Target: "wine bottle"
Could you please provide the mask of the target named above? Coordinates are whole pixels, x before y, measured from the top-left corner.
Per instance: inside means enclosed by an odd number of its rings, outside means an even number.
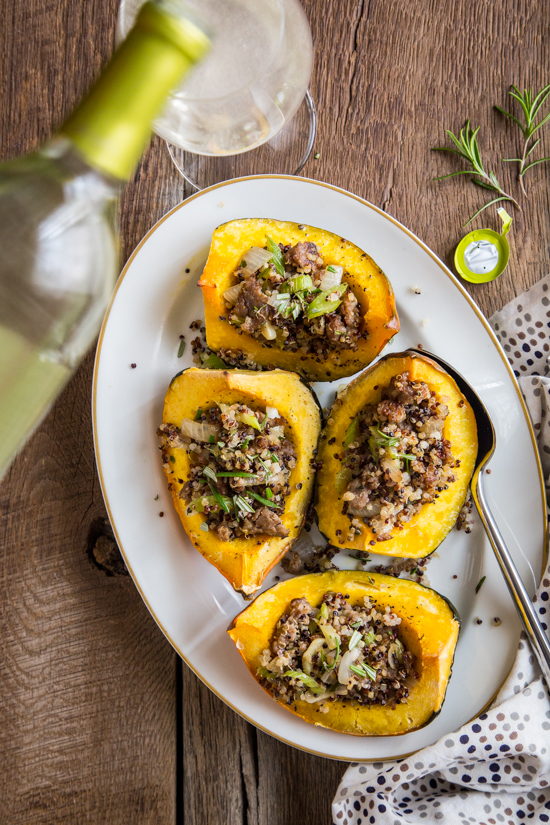
[[[0,165],[0,479],[22,443],[36,427],[96,337],[118,270],[117,240],[114,219],[118,191],[131,174],[150,136],[151,124],[160,113],[171,90],[179,84],[184,74],[206,53],[210,38],[180,0],[162,0],[144,5],[134,27],[84,101],[45,147],[30,156]]]

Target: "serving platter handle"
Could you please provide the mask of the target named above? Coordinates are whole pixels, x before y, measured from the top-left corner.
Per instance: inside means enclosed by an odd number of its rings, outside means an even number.
[[[542,626],[536,611],[496,522],[487,503],[483,488],[483,478],[482,465],[476,471],[472,480],[472,492],[476,506],[504,577],[507,585],[534,651],[548,687],[550,687],[550,642]]]

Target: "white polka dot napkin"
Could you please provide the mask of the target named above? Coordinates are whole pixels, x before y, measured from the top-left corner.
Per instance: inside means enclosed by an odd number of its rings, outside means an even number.
[[[414,825],[434,822],[461,825],[516,825],[529,820],[539,823],[550,823],[550,705],[549,694],[529,645],[523,633],[514,667],[490,709],[473,722],[408,758],[388,763],[352,764],[345,773],[332,806],[334,825]],[[549,501],[550,492],[550,275],[490,318],[490,322],[507,354],[521,387],[537,434]],[[550,600],[550,565],[546,571],[535,599],[545,630]]]

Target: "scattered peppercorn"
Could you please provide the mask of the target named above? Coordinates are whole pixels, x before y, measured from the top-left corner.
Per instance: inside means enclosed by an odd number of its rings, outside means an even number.
[[[130,365],[132,369],[135,369],[137,365],[136,363],[133,363]]]
[[[486,474],[491,474],[491,470],[490,469],[486,469]]]

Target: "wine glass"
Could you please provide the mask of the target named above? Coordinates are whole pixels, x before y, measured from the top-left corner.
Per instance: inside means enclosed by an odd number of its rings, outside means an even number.
[[[173,92],[163,113],[154,125],[155,132],[166,140],[171,157],[181,173],[196,190],[236,176],[259,173],[296,173],[301,169],[310,154],[315,134],[316,120],[314,103],[307,89],[311,73],[313,49],[309,25],[298,0],[186,0],[186,4],[211,29],[213,41],[211,52],[178,89]],[[122,0],[118,20],[118,40],[126,36],[144,0]]]

